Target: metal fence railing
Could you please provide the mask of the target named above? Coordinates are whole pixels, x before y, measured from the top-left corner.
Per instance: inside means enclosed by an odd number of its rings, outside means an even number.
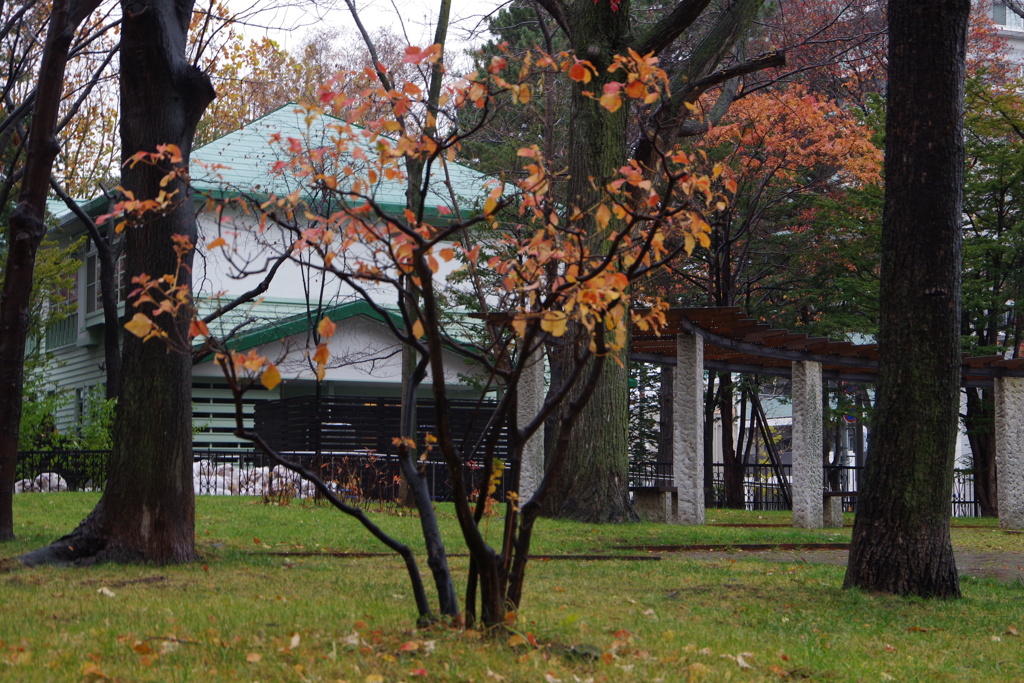
[[[193,485],[196,495],[240,495],[308,497],[313,495],[313,486],[282,466],[275,467],[264,454],[251,451],[197,451],[193,452]],[[313,469],[335,491],[350,499],[388,501],[396,499],[399,492],[400,470],[397,456],[365,452],[341,454],[292,453],[289,457]],[[102,490],[105,480],[109,451],[66,450],[62,451],[27,451],[19,453],[16,492],[71,490],[75,491]],[[445,463],[426,460],[419,464],[433,499],[439,501],[451,501],[453,488]],[[486,482],[481,481],[482,463],[470,463],[465,472],[464,488],[473,497]],[[509,468],[507,462],[493,496],[500,501],[505,499]]]
[[[791,504],[785,493],[785,487],[792,479],[791,467],[785,464],[781,469],[782,478],[771,464],[727,465],[716,463],[712,468],[711,495],[706,502],[707,507],[742,507],[748,510],[791,510]],[[855,512],[863,468],[851,466],[831,466],[825,468],[823,490],[847,494],[842,496],[844,512]],[[980,517],[980,508],[975,495],[973,471],[957,469],[954,474],[951,514],[955,517]],[[630,469],[630,487],[672,486],[672,463],[633,463]]]
[[[197,451],[193,452],[193,482],[196,495],[284,495],[302,497],[312,495],[312,486],[284,468],[274,468],[265,455],[251,451]],[[337,491],[347,496],[364,500],[394,500],[398,495],[400,472],[397,455],[366,453],[292,453],[292,457],[311,467]],[[65,490],[102,490],[105,483],[109,451],[83,450],[19,451],[15,492]],[[783,488],[791,479],[791,467],[782,466],[782,481],[773,467],[767,464],[727,466],[717,462],[712,469],[712,494],[706,502],[708,507],[739,506],[749,510],[778,510],[791,509]],[[844,511],[855,512],[862,468],[850,466],[826,467],[823,490],[848,493],[842,497]],[[980,517],[980,507],[976,499],[972,471],[957,469],[954,474],[951,514],[956,517]],[[634,463],[630,469],[630,486],[635,488],[672,486],[672,463]],[[452,500],[452,485],[444,462],[424,461],[420,466],[434,501]],[[481,482],[482,463],[470,463],[465,472],[464,489],[474,495],[487,482]],[[493,496],[498,500],[505,500],[510,471],[506,461],[503,475]]]

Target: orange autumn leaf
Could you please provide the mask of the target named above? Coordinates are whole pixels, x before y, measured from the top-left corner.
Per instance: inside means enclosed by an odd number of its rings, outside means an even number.
[[[330,357],[328,349],[326,345],[321,343],[318,346],[314,354],[313,361],[319,364],[326,364]]]
[[[332,337],[338,326],[327,316],[324,317],[319,323],[317,327],[317,331],[321,338],[328,338]]]
[[[588,62],[576,61],[570,68],[568,72],[569,77],[576,82],[589,83],[592,78],[591,69]]]
[[[620,95],[617,93],[607,93],[602,95],[599,101],[600,105],[610,112],[613,113],[617,111],[622,105],[622,101]]]

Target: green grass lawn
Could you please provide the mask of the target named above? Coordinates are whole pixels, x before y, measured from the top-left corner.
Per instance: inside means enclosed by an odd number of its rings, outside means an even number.
[[[728,553],[711,560],[691,560],[684,554],[658,553],[662,560],[536,560],[531,564],[516,634],[495,639],[439,627],[416,630],[415,611],[401,563],[395,557],[335,557],[270,554],[294,551],[381,551],[378,545],[341,513],[319,506],[266,506],[247,498],[200,498],[197,504],[197,540],[203,559],[193,565],[169,567],[105,565],[74,569],[9,569],[0,573],[0,680],[244,681],[577,681],[796,680],[1000,681],[1024,679],[1024,592],[1021,585],[965,577],[963,600],[947,602],[897,598],[840,590],[844,568],[825,564],[766,562],[753,553]],[[541,554],[640,555],[622,546],[728,543],[847,542],[851,529],[801,530],[787,528],[687,527],[647,524],[599,526],[540,521],[534,549]],[[16,497],[17,542],[0,546],[2,558],[33,548],[69,530],[96,502],[94,494],[24,494]],[[953,526],[957,549],[1024,553],[1024,536],[999,531],[991,520],[961,520]],[[708,510],[709,523],[785,524],[790,514]],[[383,513],[375,517],[397,536],[418,547],[416,518]],[[452,552],[458,553],[455,524],[450,508],[438,508]],[[461,583],[467,560],[458,556],[452,561]],[[491,533],[500,533],[501,518],[490,518]]]

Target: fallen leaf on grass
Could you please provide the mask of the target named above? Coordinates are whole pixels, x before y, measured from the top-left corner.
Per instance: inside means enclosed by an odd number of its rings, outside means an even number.
[[[753,653],[747,652],[743,652],[734,656],[729,654],[724,654],[720,657],[730,659],[736,662],[740,669],[749,669],[753,668],[752,665],[747,662],[745,658],[752,658],[754,657]]]
[[[708,666],[699,662],[689,664],[686,668],[687,672],[687,680],[699,680],[711,672],[713,670]]]
[[[889,644],[885,644],[884,646],[884,650],[888,652],[893,652],[897,651],[897,648]]]
[[[1015,626],[1011,625],[1010,625],[1003,634],[1017,637],[1021,636],[1018,630]]]
[[[246,661],[250,663],[257,663],[261,661],[262,657],[261,653],[251,652],[246,655]]]
[[[527,640],[523,636],[518,634],[515,634],[509,638],[508,643],[509,647],[517,647],[522,646],[527,644]]]
[[[301,640],[300,635],[296,632],[292,634],[290,641],[289,649],[294,650],[298,648],[300,644]]]
[[[92,662],[85,662],[82,667],[81,672],[86,681],[93,683],[96,681],[103,681],[110,680],[109,676],[102,671],[96,663]]]
[[[420,646],[418,642],[413,641],[409,641],[404,643],[400,646],[400,652],[414,652],[418,650]]]
[[[101,587],[96,592],[106,597],[112,598],[115,597],[115,593],[107,587]]]

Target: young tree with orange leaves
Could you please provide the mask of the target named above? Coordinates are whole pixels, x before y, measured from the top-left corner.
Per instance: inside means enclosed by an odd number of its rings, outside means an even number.
[[[603,187],[594,204],[565,218],[551,193],[555,178],[537,146],[520,149],[523,168],[519,182],[482,187],[481,206],[445,220],[427,220],[428,206],[388,214],[374,198],[382,183],[408,183],[405,161],[412,156],[421,162],[423,175],[417,190],[424,196],[469,132],[442,124],[449,111],[426,108],[430,93],[412,84],[367,87],[358,92],[334,87],[346,79],[328,82],[319,99],[322,104],[343,103],[356,97],[360,104],[344,123],[332,122],[328,140],[277,139],[283,158],[270,170],[294,178],[301,189],[282,197],[229,199],[231,205],[251,210],[254,231],[277,230],[287,238],[283,255],[315,263],[378,309],[399,300],[402,324],[388,323],[394,336],[414,354],[417,376],[429,378],[438,413],[436,434],[427,438],[424,453],[409,439],[395,434],[402,470],[414,483],[423,481],[418,462],[431,452],[438,453],[448,469],[462,542],[472,558],[465,599],[460,606],[443,546],[432,549],[428,559],[438,593],[439,612],[448,619],[491,627],[511,624],[521,600],[534,523],[547,498],[558,493],[551,483],[572,465],[565,456],[578,427],[576,423],[607,362],[626,345],[628,325],[658,326],[664,308],[656,303],[646,313],[630,310],[631,286],[707,237],[708,218],[726,207],[730,198],[716,172],[709,176],[684,151],[666,150],[659,156],[659,183],[637,164],[624,164]],[[444,264],[458,260],[469,273],[468,285],[485,307],[481,314],[492,331],[488,345],[471,353],[502,393],[496,405],[480,404],[480,420],[492,425],[518,424],[511,432],[512,493],[505,502],[505,527],[500,542],[492,546],[482,532],[488,494],[471,501],[465,482],[472,463],[482,463],[481,491],[491,491],[503,469],[494,436],[473,443],[450,428],[444,347],[458,336],[446,319],[438,274]],[[177,276],[136,275],[135,311],[127,331],[164,353],[186,354],[186,340],[164,323],[191,311],[187,280]],[[532,87],[526,80],[503,80],[504,59],[496,57],[486,72],[472,74],[441,91],[447,108],[472,110],[481,121],[490,115],[500,94],[520,104],[530,101]],[[621,77],[624,88],[601,95],[605,112],[635,101],[639,107],[653,107],[670,96],[667,77],[652,58],[633,53],[617,57],[608,68]],[[320,492],[338,508],[358,518],[370,531],[404,558],[421,620],[430,621],[435,615],[410,550],[364,518],[301,463],[284,460],[259,434],[245,428],[239,413],[238,434],[254,441],[276,461],[312,479]],[[574,355],[538,413],[515,420],[522,377],[551,339],[567,339]],[[256,381],[272,387],[281,380],[275,362],[256,353],[234,353],[197,320],[188,333],[213,348],[240,405],[245,388]],[[560,423],[557,449],[537,490],[530,497],[516,495],[524,443],[555,413]],[[555,69],[583,79],[580,69],[596,74],[595,65],[564,55],[532,55],[525,71]],[[180,179],[178,148],[167,147],[133,157],[140,165],[163,169],[164,178]],[[326,342],[336,327],[326,318],[317,325],[323,340],[312,357],[320,377],[330,358]],[[168,199],[164,194],[156,200],[122,202],[128,224]],[[425,540],[439,533],[427,497],[417,497]],[[319,215],[305,197],[329,191],[336,201],[330,215]],[[437,47],[407,51],[409,62],[432,63],[441,53]],[[241,223],[208,244],[208,248],[232,250]],[[606,241],[590,240],[581,228],[591,222],[606,232]],[[178,259],[183,264],[189,244],[178,236]],[[311,122],[321,111],[309,104],[302,111]],[[361,116],[370,111],[389,111],[386,117],[368,120]],[[487,268],[497,279],[471,277]],[[691,235],[671,246],[667,235]],[[397,117],[406,118],[403,134]],[[381,288],[392,291],[383,301]]]

